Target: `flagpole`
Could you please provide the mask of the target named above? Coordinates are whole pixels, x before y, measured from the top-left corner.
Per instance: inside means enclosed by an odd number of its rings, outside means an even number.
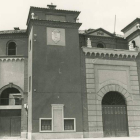
[[[115,34],[116,22],[116,14],[115,16],[114,27],[114,34]]]

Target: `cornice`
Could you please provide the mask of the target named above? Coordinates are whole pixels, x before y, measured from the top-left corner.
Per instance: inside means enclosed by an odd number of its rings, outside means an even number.
[[[52,9],[40,7],[37,7],[31,6],[31,9],[39,9],[47,11],[59,12],[57,11],[61,12],[68,13],[78,13],[79,15],[80,11],[76,11],[74,10],[75,11],[71,10],[57,9]]]
[[[0,61],[4,62],[7,61],[13,61],[11,62],[16,61],[22,61],[26,59],[28,57],[18,56],[0,56]]]
[[[125,39],[116,37],[109,37],[97,36],[89,35],[85,35],[86,38],[94,39],[95,41],[95,39],[98,40],[104,40],[115,41],[113,40],[121,41],[125,41]]]
[[[111,54],[114,58],[115,57],[117,56],[119,58],[120,57],[124,58],[125,55],[126,58],[130,57],[132,57],[130,58],[135,57],[135,59],[138,54],[138,52],[136,51],[123,50],[119,49],[113,49],[115,50],[104,48],[105,49],[101,48],[96,48],[82,47],[83,51],[85,54],[85,55],[90,54],[90,55],[94,54],[96,57],[97,53],[100,57],[102,54],[105,58],[106,55],[109,55],[110,58]]]
[[[30,20],[31,24],[43,26],[57,27],[68,28],[77,28],[77,29],[83,24],[81,23],[76,23],[68,22],[54,21],[44,20],[32,19]]]
[[[24,38],[28,38],[28,35],[19,35],[7,34],[2,34],[4,35],[0,35],[0,38],[3,39],[11,39]]]

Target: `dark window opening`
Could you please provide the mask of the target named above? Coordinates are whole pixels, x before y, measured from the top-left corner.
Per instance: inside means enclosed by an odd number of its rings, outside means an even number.
[[[98,43],[97,46],[97,48],[104,48],[104,45],[102,43]]]
[[[136,48],[136,44],[134,40],[132,41],[133,47],[134,48]]]
[[[9,88],[5,89],[1,94],[0,99],[0,105],[21,105],[21,98],[16,98],[16,96],[13,96],[17,94],[17,95],[21,93],[20,92],[18,89],[14,88]]]
[[[30,42],[30,47],[29,52],[31,49],[31,39]]]
[[[72,119],[68,119],[64,120],[64,130],[74,130],[74,120]]]
[[[15,105],[21,105],[21,99],[19,98],[15,98]]]
[[[15,42],[10,42],[8,45],[7,51],[7,55],[16,55],[16,46]]]
[[[106,94],[105,95],[103,98],[102,103],[102,105],[126,105],[124,97],[119,93],[117,92],[111,91],[113,92],[109,92]]]
[[[42,118],[41,123],[41,131],[53,130],[52,129],[52,120],[44,120],[46,119],[43,120]]]

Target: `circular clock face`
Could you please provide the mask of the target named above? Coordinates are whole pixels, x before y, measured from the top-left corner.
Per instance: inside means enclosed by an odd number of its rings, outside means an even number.
[[[58,43],[60,41],[61,37],[60,31],[56,29],[54,31],[53,29],[52,36],[52,40],[56,43]]]

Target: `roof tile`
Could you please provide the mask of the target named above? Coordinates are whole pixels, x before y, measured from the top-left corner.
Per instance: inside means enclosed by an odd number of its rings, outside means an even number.
[[[61,11],[73,12],[77,12],[80,13],[80,11],[69,10],[57,9],[52,9],[40,7],[36,7],[32,6],[30,7],[32,8],[45,9],[50,10],[54,10],[58,11],[56,10]]]
[[[11,34],[22,33],[26,33],[26,30],[2,30],[4,31],[0,31],[0,34]]]

